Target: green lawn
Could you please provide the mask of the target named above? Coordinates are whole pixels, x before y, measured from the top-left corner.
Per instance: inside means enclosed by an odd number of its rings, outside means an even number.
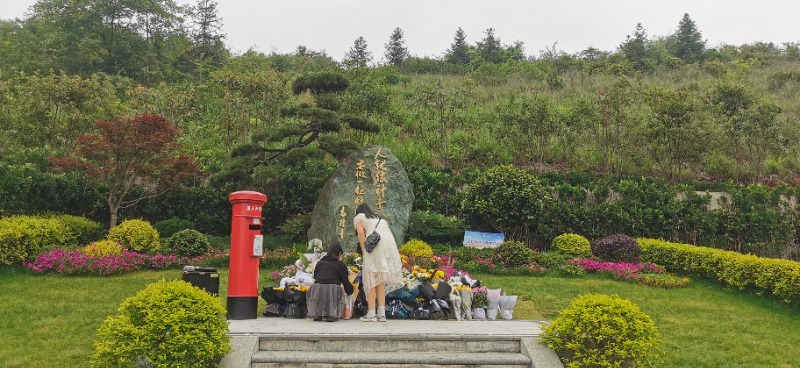
[[[759,296],[737,291],[726,290],[709,283],[693,281],[688,288],[662,289],[620,282],[597,276],[570,278],[551,276],[523,277],[476,275],[486,287],[503,289],[504,293],[521,296],[514,312],[514,319],[553,319],[575,296],[587,293],[616,294],[632,301],[653,318],[662,336],[666,353],[665,367],[800,367],[800,312]],[[91,355],[95,331],[105,318],[114,313],[124,299],[133,295],[147,284],[162,279],[181,279],[181,270],[145,271],[110,277],[71,277],[31,275],[14,269],[0,268],[0,313],[3,317],[0,326],[2,346],[0,350],[0,367],[86,367],[86,356]],[[220,268],[220,297],[224,305],[227,288],[227,270]],[[267,270],[262,270],[261,286],[272,285]],[[264,306],[261,300],[259,310]]]

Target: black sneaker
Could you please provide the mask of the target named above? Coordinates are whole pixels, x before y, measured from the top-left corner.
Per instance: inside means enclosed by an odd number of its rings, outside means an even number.
[[[312,319],[314,320],[312,321],[322,321],[322,317],[316,317]]]
[[[335,322],[339,319],[335,317],[326,317],[325,320],[327,322]]]

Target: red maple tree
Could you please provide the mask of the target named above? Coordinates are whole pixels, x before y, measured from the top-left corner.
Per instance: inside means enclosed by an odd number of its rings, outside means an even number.
[[[109,228],[116,226],[119,210],[132,206],[144,199],[153,197],[201,175],[199,167],[195,161],[187,155],[179,154],[183,146],[176,141],[180,134],[176,127],[160,115],[143,114],[130,118],[117,118],[112,121],[96,122],[100,133],[81,136],[77,142],[77,148],[69,155],[62,157],[50,156],[51,170],[61,172],[78,172],[97,183],[91,186],[106,200],[110,213],[110,221]]]

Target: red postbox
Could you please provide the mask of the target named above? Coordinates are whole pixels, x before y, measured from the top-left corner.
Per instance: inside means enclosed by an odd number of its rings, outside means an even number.
[[[261,193],[253,191],[237,191],[229,195],[229,200],[232,205],[232,219],[227,303],[228,319],[257,319],[259,261],[263,252],[262,217],[262,208],[267,200],[267,196]]]

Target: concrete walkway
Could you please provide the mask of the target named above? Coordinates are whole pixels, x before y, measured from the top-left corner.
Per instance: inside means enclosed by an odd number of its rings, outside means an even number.
[[[379,336],[383,339],[414,336],[423,339],[427,336],[445,337],[450,336],[456,339],[461,339],[465,336],[496,337],[521,337],[527,354],[535,363],[534,367],[558,367],[562,366],[554,352],[538,341],[538,336],[542,333],[540,321],[514,320],[469,321],[447,320],[389,320],[385,323],[377,322],[362,322],[357,319],[341,320],[334,322],[314,321],[310,319],[294,319],[278,317],[260,317],[256,319],[242,320],[230,320],[229,324],[232,346],[234,351],[223,359],[221,367],[249,367],[250,358],[258,348],[258,336],[278,337],[283,336],[344,336],[357,337]]]

